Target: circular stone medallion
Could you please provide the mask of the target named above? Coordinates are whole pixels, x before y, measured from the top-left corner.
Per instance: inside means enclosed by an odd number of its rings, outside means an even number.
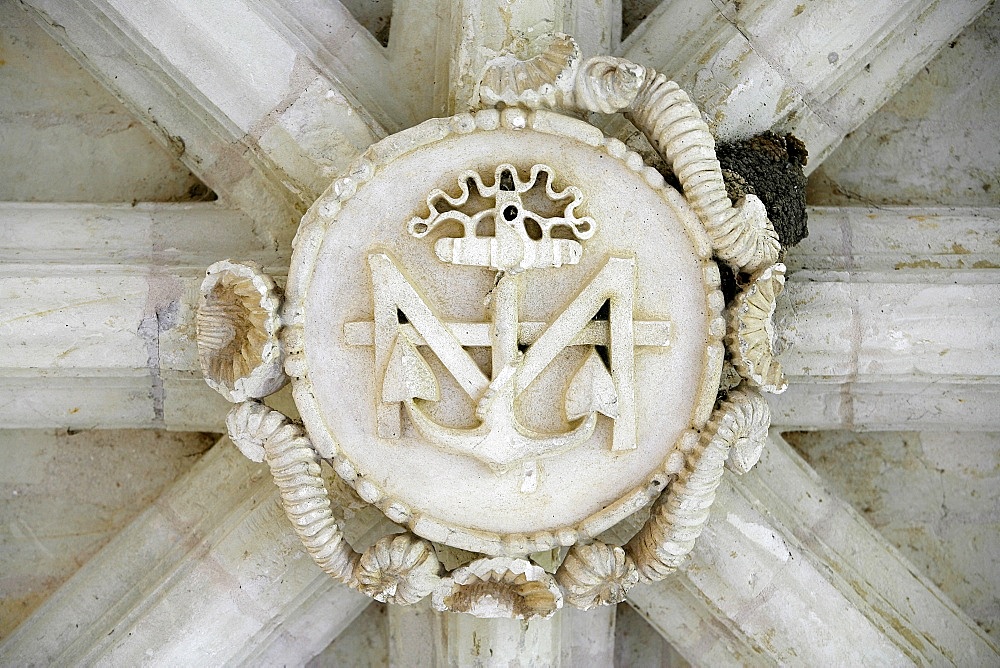
[[[722,359],[722,300],[709,240],[687,202],[635,154],[587,123],[551,112],[508,109],[431,120],[375,144],[307,212],[296,239],[287,288],[285,340],[296,402],[314,446],[362,496],[423,537],[452,546],[493,555],[530,553],[594,536],[650,502],[666,484],[665,460],[682,435],[705,424],[716,398]]]

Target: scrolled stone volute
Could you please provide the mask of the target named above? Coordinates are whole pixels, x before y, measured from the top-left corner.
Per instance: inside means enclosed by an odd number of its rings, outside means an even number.
[[[322,570],[344,583],[353,585],[353,575],[358,556],[347,542],[332,512],[329,494],[320,472],[318,457],[304,429],[279,412],[257,401],[247,401],[234,407],[227,418],[227,424],[231,438],[251,460],[267,462],[281,497],[281,503],[287,517],[308,553]]]
[[[608,114],[617,112],[627,108],[633,104],[645,79],[646,70],[641,66],[626,60],[609,56],[598,56],[587,59],[580,68],[575,81],[573,105],[581,110]]]
[[[626,551],[634,560],[641,580],[646,582],[661,580],[674,571],[687,558],[708,519],[727,460],[733,451],[738,455],[732,467],[738,471],[749,469],[761,454],[770,422],[769,407],[759,392],[744,383],[719,402],[702,434],[701,443],[688,456],[685,468],[654,505],[649,520],[627,546]]]
[[[596,542],[586,545],[578,545],[571,548],[556,574],[556,580],[563,589],[566,602],[580,609],[587,610],[603,605],[615,605],[625,600],[627,592],[638,582],[639,576],[632,561],[621,547]]]
[[[354,573],[357,588],[377,601],[405,605],[415,603],[427,596],[440,582],[441,565],[430,543],[409,533],[385,535],[362,554]]]
[[[770,424],[770,408],[763,396],[748,386],[732,391],[723,404],[728,408],[723,412],[715,415],[710,426],[714,431],[712,442],[723,448],[728,447],[729,456],[726,461],[727,467],[739,474],[747,473],[758,461],[765,445]]]
[[[668,164],[680,182],[686,197],[698,214],[711,238],[716,255],[738,272],[752,273],[777,261],[780,248],[777,234],[769,220],[762,202],[755,195],[748,195],[733,206],[726,189],[715,148],[715,141],[698,108],[677,84],[651,69],[647,69],[642,87],[626,114]]]

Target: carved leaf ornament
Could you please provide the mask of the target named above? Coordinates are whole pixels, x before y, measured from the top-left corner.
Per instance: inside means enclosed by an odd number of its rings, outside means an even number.
[[[281,493],[285,513],[312,559],[328,574],[379,601],[408,605],[430,595],[435,609],[523,619],[551,616],[565,602],[584,609],[621,602],[635,582],[664,578],[682,563],[704,526],[725,466],[744,474],[760,456],[771,417],[760,392],[781,392],[786,384],[773,351],[773,311],[784,281],[778,240],[761,202],[752,195],[734,204],[728,199],[711,134],[690,98],[663,74],[610,56],[583,60],[573,39],[557,34],[546,37],[533,54],[504,54],[489,63],[480,85],[480,110],[425,122],[376,143],[305,214],[298,229],[284,299],[268,276],[253,263],[220,262],[209,268],[198,313],[198,348],[207,382],[235,404],[227,421],[231,439],[249,459],[266,462]],[[386,535],[360,555],[345,541],[320,472],[324,462],[406,533]],[[625,145],[571,114],[623,112],[660,152],[681,185],[680,193]],[[651,518],[627,545],[607,545],[596,537],[650,504]],[[289,380],[302,423],[295,422],[258,401]],[[448,572],[438,559],[435,545],[476,552],[474,561]],[[720,261],[746,282],[728,307],[720,290]],[[548,573],[527,555],[561,548],[565,557]]]

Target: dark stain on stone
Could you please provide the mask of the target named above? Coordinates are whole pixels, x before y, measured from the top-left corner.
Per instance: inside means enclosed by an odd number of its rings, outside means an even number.
[[[739,285],[734,271],[724,262],[717,262],[720,273],[720,289],[724,296],[726,305],[731,304],[733,300],[739,291]]]
[[[791,134],[779,135],[767,132],[748,139],[728,144],[718,144],[717,153],[730,199],[735,202],[748,194],[753,194],[760,198],[784,248],[795,245],[808,235],[805,192],[807,180],[802,168],[806,164],[808,153],[803,142]]]
[[[175,155],[179,158],[186,152],[186,145],[184,140],[181,136],[167,134],[168,141]]]
[[[211,190],[208,186],[200,182],[192,184],[187,193],[187,200],[192,201],[199,202],[216,201],[218,198],[215,192]]]

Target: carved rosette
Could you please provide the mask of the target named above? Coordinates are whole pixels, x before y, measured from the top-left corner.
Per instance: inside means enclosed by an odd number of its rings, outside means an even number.
[[[563,605],[563,596],[555,579],[542,568],[525,559],[501,557],[495,557],[476,560],[453,571],[450,576],[443,579],[440,586],[433,592],[432,605],[437,611],[462,612],[483,618],[545,619],[552,616]]]
[[[566,602],[585,611],[603,605],[615,605],[625,600],[627,592],[638,582],[639,576],[632,561],[621,547],[596,542],[586,545],[577,545],[570,549],[555,577],[565,593]]]
[[[197,313],[197,340],[200,364],[207,383],[230,401],[235,403],[267,396],[281,388],[288,380],[282,368],[283,353],[278,334],[281,323],[279,312],[282,296],[272,280],[256,263],[225,260],[211,265],[201,286],[201,297]]]
[[[441,565],[430,543],[409,533],[397,535],[388,535],[379,540],[361,556],[355,572],[358,589],[378,601],[406,605],[414,603],[426,597],[440,582]]]
[[[343,441],[333,437],[323,411],[315,378],[328,373],[317,364],[310,365],[306,354],[308,302],[325,237],[335,230],[344,235],[344,211],[369,209],[377,177],[405,150],[404,155],[447,138],[452,141],[498,132],[536,133],[587,146],[610,165],[622,165],[629,176],[667,202],[668,210],[684,212],[677,223],[693,250],[699,274],[695,280],[708,322],[704,347],[699,350],[701,371],[693,384],[693,407],[686,410],[695,429],[705,424],[715,402],[724,354],[725,319],[718,267],[712,259],[712,241],[678,193],[634,151],[583,122],[548,112],[512,108],[486,109],[445,119],[432,119],[405,132],[405,140],[391,138],[367,151],[304,217],[296,237],[296,248],[286,290],[284,341],[287,351],[285,370],[292,379],[295,400],[317,450],[363,498],[382,509],[388,517],[427,539],[491,555],[523,555],[589,540],[654,500],[666,485],[665,470],[677,459],[673,453],[621,498],[574,524],[556,530],[499,533],[444,520],[438,513],[412,505],[404,496],[386,489],[375,476],[365,475]],[[572,265],[576,255],[535,251],[536,246],[550,241],[562,245],[589,238],[599,222],[590,215],[577,214],[579,189],[561,181],[559,170],[542,162],[521,170],[511,167],[510,191],[499,187],[505,162],[486,175],[477,170],[460,170],[456,182],[449,177],[447,187],[424,190],[420,199],[428,209],[406,216],[400,228],[417,240],[425,239],[438,219],[445,218],[461,236],[448,238],[448,231],[431,246],[439,261],[485,267],[498,260],[512,275],[543,263],[547,266]],[[545,217],[558,216],[569,233],[557,237],[542,220],[536,236],[518,245],[517,262],[507,266],[500,242],[474,233],[481,221],[465,208],[473,200],[491,205],[496,194],[535,196],[524,189],[539,188],[547,200],[561,203]],[[435,429],[419,408],[439,391],[414,348],[412,334],[395,338],[395,348],[386,351],[386,368],[377,388],[383,401],[406,401],[404,417],[414,422],[420,436]],[[394,269],[388,257],[377,256],[366,260],[372,272],[399,285],[406,277]],[[477,403],[475,419],[487,404],[501,405],[506,387],[494,381]],[[599,391],[592,405],[571,392],[564,410],[573,415],[582,404],[592,413],[613,408],[601,406]],[[358,322],[339,325],[359,342],[372,340]],[[465,436],[441,433],[436,442],[458,450]],[[500,458],[488,461],[498,470],[511,467]],[[404,287],[396,299],[412,299],[413,292]],[[502,280],[491,293],[491,300],[505,291]],[[468,450],[485,458],[482,447]],[[359,208],[355,200],[364,197],[365,204]],[[399,304],[389,312],[395,319]],[[590,371],[583,363],[577,371]],[[327,287],[323,295],[337,292]],[[580,427],[591,427],[585,419]]]
[[[787,382],[774,352],[774,345],[776,336],[773,321],[777,297],[783,292],[785,265],[778,263],[755,274],[729,307],[727,313],[729,325],[726,343],[735,368],[741,376],[763,391],[777,394],[787,390]]]
[[[761,392],[782,392],[787,384],[774,354],[774,304],[785,282],[779,242],[762,203],[753,194],[734,203],[727,196],[712,134],[686,93],[660,73],[616,57],[582,59],[573,38],[557,33],[531,54],[502,54],[489,62],[477,91],[485,108],[413,127],[374,145],[309,209],[296,235],[285,304],[273,281],[255,263],[219,262],[209,267],[197,316],[199,357],[207,382],[236,405],[226,420],[232,440],[250,460],[267,463],[281,495],[282,507],[308,553],[325,572],[378,601],[406,605],[431,596],[434,609],[485,617],[548,618],[565,603],[584,609],[620,603],[637,582],[661,579],[681,565],[701,533],[725,468],[746,474],[760,458],[771,418]],[[565,517],[531,525],[536,509],[523,499],[552,499],[576,473],[566,454],[585,444],[592,471],[608,456],[615,467],[641,462],[590,516],[563,503]],[[410,531],[385,535],[360,555],[345,541],[319,468],[324,460],[365,500]],[[678,365],[691,364],[669,441],[638,446],[645,412],[660,398],[637,397],[636,381],[678,372]],[[623,114],[642,131],[680,181],[683,197],[635,152],[581,120],[548,110]],[[625,547],[594,541],[607,528],[652,503],[650,519]],[[305,426],[258,402],[288,382]],[[474,560],[448,573],[437,557],[438,543],[476,553]],[[523,555],[569,547],[554,576]],[[742,285],[739,294],[726,306],[717,263],[727,263]],[[527,390],[539,384],[559,395],[542,420],[520,418],[548,399]],[[383,182],[394,168],[403,174],[427,173],[431,188],[407,179]],[[446,163],[443,156],[496,155],[479,165]],[[448,288],[468,284],[484,290],[477,296],[450,297]],[[440,484],[451,507],[443,510],[427,498]],[[471,479],[492,481],[487,504],[480,489],[462,487]],[[674,263],[656,255],[659,247],[686,249]],[[535,382],[556,359],[570,359],[544,383]],[[360,262],[338,245],[345,236],[351,251],[371,243]],[[666,305],[686,302],[695,314],[675,317]],[[403,471],[403,484],[378,467],[386,460]],[[689,292],[657,292],[640,281],[659,286],[684,284]],[[627,195],[607,193],[608,184],[628,181]],[[554,278],[579,270],[569,291]],[[420,289],[449,302],[446,315]],[[471,461],[475,475],[462,475],[461,460]],[[351,402],[372,393],[367,406]],[[360,283],[372,294],[358,297]]]

